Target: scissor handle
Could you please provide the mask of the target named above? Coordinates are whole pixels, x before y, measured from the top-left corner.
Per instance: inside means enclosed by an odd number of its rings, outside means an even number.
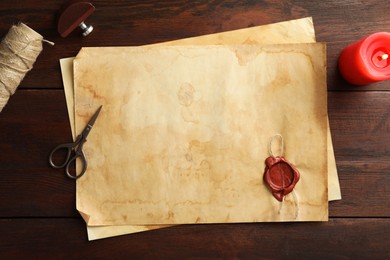
[[[50,165],[54,168],[64,168],[67,164],[68,163],[71,156],[71,153],[75,146],[75,144],[73,143],[68,143],[64,144],[61,144],[55,147],[51,152],[49,156],[49,161]],[[66,158],[62,164],[58,165],[53,162],[53,155],[58,151],[63,149],[67,149],[67,154]]]
[[[72,179],[76,179],[81,177],[86,172],[87,166],[87,161],[84,153],[81,149],[77,149],[75,152],[75,155],[67,162],[65,171],[67,176]],[[79,158],[81,161],[82,165],[82,169],[80,173],[79,174],[75,173],[75,175],[73,175],[71,174],[69,169],[71,164],[74,162],[76,163],[76,159]]]

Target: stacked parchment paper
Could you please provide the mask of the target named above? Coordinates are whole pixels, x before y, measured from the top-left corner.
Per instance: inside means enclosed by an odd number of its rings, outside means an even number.
[[[325,43],[316,43],[312,18],[297,20],[141,47],[105,47],[83,48],[75,58],[61,60],[66,95],[71,125],[75,135],[79,133],[99,106],[104,105],[84,148],[89,163],[87,173],[77,181],[77,208],[86,222],[90,240],[182,224],[197,223],[222,223],[288,221],[326,221],[328,217],[328,201],[341,198],[327,116],[326,53]],[[292,194],[287,195],[283,202],[276,200],[263,181],[264,161],[269,155],[269,140],[276,134],[283,135],[284,155],[299,170],[301,177]]]

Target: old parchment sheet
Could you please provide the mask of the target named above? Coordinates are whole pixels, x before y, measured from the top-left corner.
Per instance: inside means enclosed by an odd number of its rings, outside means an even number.
[[[74,61],[76,132],[80,132],[96,109],[103,104],[102,112],[94,127],[94,135],[90,135],[85,151],[89,161],[88,174],[77,181],[77,208],[89,226],[114,225],[164,225],[194,223],[248,222],[267,221],[326,221],[328,216],[327,169],[327,113],[326,58],[325,43],[306,44],[258,45],[174,46],[83,48]],[[273,198],[262,180],[265,159],[269,156],[268,150],[269,140],[276,133],[281,133],[285,139],[285,155],[301,172],[301,180],[295,188],[296,196],[286,196],[283,209],[279,211],[280,203]]]
[[[176,44],[180,43],[193,44],[204,44],[213,43],[222,44],[226,42],[231,43],[240,43],[244,39],[246,43],[263,43],[281,42],[315,42],[314,29],[311,17],[286,22],[233,31],[181,40],[163,44]],[[68,109],[73,135],[74,133],[74,115],[73,92],[73,58],[61,59],[61,66]],[[88,235],[90,240],[123,234],[147,230],[157,227],[151,226],[104,226],[100,227],[88,227]],[[332,143],[330,137],[330,132],[328,132],[329,137],[328,141],[329,171],[329,200],[341,199],[337,173],[335,166]]]

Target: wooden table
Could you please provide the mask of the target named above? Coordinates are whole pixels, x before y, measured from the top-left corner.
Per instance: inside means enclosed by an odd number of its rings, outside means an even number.
[[[247,0],[207,1],[203,0],[163,1],[152,0],[146,1],[102,0],[92,1],[98,10],[86,21],[96,27],[93,33],[83,39],[77,32],[64,39],[56,33],[56,12],[65,1],[59,0],[2,0],[0,4],[0,32],[4,36],[12,24],[22,21],[51,41],[56,42],[56,46],[45,45],[34,67],[27,75],[0,115],[0,259],[35,258],[41,259],[52,258],[148,258],[230,258],[251,259],[255,258],[346,259],[390,259],[390,80],[363,87],[354,87],[346,83],[340,76],[337,69],[337,59],[342,49],[349,44],[373,32],[390,30],[390,3],[386,0],[353,0],[345,1],[327,0]],[[148,44],[300,18],[313,16],[318,41],[327,42],[328,86],[329,117],[343,198],[341,201],[331,202],[329,208],[330,220],[324,223],[259,223],[237,224],[185,225],[153,231],[88,242],[85,225],[75,208],[75,183],[49,166],[47,158],[54,145],[71,139],[71,135],[58,59],[76,55],[82,46],[124,46]]]

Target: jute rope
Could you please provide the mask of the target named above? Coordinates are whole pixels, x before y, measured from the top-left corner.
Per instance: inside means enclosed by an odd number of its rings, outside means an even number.
[[[22,81],[27,72],[31,70],[38,56],[42,50],[42,42],[44,41],[54,45],[54,43],[44,40],[42,36],[26,25],[22,23],[18,23],[20,24],[12,26],[0,45],[0,113],[7,103],[10,96],[14,94],[21,81]]]

